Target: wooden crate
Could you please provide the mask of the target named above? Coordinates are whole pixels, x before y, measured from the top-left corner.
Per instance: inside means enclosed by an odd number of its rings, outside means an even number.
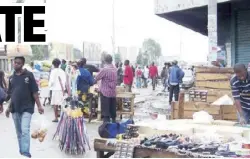
[[[224,90],[229,90],[231,89],[230,85],[230,81],[229,80],[227,81],[196,81],[195,84],[196,87],[205,88],[217,89]]]
[[[229,81],[231,79],[232,75],[233,74],[225,73],[221,74],[223,73],[196,73],[196,81],[206,81],[210,80],[213,81],[217,80],[224,81]]]
[[[225,68],[211,67],[207,67],[201,66],[199,67],[195,67],[195,72],[198,73],[226,73],[233,74],[234,72],[233,68]]]
[[[233,105],[223,105],[219,106],[211,105],[211,103],[207,102],[200,102],[190,101],[184,102],[184,97],[185,95],[182,91],[179,96],[179,102],[173,102],[171,108],[171,119],[191,119],[193,118],[193,114],[196,112],[202,111],[202,110],[207,112],[211,115],[212,115],[215,120],[229,120],[233,121],[237,120],[237,114],[236,107]]]
[[[227,95],[230,97],[232,97],[231,90],[222,90],[214,89],[198,88],[192,88],[194,89],[190,90],[190,92],[194,91],[207,92],[207,97],[206,102],[211,103],[215,102],[217,100],[222,97],[222,96]],[[193,101],[199,102],[197,101],[203,101],[201,100],[197,100],[199,99]]]
[[[214,117],[214,119],[218,120],[222,120],[222,112],[220,108],[220,106],[211,106],[210,104],[203,102],[185,102],[184,104],[184,108],[180,108],[178,102],[174,102],[176,103],[172,106],[174,106],[171,113],[172,117],[170,118],[175,119],[191,119],[193,118],[193,114],[196,112],[202,111],[202,110],[207,112]]]

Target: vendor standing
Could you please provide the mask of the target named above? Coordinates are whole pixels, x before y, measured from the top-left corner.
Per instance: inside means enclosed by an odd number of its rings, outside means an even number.
[[[104,67],[96,77],[95,82],[96,80],[96,82],[101,80],[101,85],[100,89],[101,95],[101,115],[103,119],[103,122],[110,122],[110,118],[111,118],[113,123],[117,122],[116,121],[116,94],[117,74],[117,70],[115,66],[112,63],[113,60],[111,55],[106,55],[104,60],[106,64]]]
[[[241,124],[249,124],[250,114],[250,72],[248,72],[246,66],[243,64],[236,64],[234,67],[234,71],[235,75],[232,78],[230,82],[232,91],[232,93],[238,113],[239,120]]]

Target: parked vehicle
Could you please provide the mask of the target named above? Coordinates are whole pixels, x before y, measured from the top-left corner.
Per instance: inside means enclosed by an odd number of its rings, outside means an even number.
[[[181,85],[182,88],[187,89],[193,87],[195,79],[194,80],[194,75],[192,70],[188,69],[185,69],[183,70],[185,74],[183,79],[183,83]]]

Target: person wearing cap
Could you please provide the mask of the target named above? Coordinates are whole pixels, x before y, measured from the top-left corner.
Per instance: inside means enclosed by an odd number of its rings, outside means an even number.
[[[172,66],[169,71],[169,83],[170,87],[169,92],[169,102],[171,105],[173,98],[174,95],[175,101],[178,101],[180,89],[180,83],[182,83],[182,80],[184,76],[184,73],[181,68],[177,65],[179,63],[176,61],[177,60],[173,61]]]

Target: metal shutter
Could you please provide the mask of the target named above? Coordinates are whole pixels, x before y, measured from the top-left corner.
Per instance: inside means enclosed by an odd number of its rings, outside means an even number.
[[[244,10],[242,11],[238,11],[236,14],[236,49],[235,58],[236,63],[243,63],[247,65],[250,63],[250,18],[250,10]]]

